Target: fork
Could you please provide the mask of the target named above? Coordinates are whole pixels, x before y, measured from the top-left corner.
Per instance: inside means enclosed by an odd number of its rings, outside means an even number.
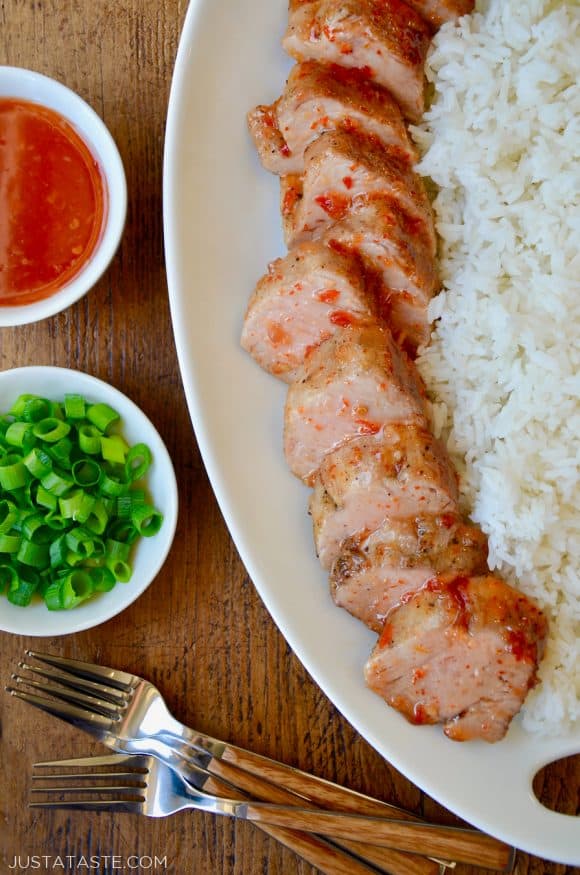
[[[35,658],[42,665],[20,664],[20,668],[43,680],[38,681],[22,675],[12,675],[18,688],[8,688],[12,694],[87,731],[110,747],[120,752],[152,754],[183,775],[194,786],[203,791],[208,772],[200,776],[200,767],[230,784],[272,802],[289,802],[296,804],[304,801],[355,813],[421,821],[402,810],[286,765],[191,730],[175,720],[168,710],[160,692],[149,682],[135,675],[89,663],[27,651],[26,656]],[[500,869],[510,864],[511,850],[504,844],[488,838],[496,852],[489,865]],[[386,865],[396,875],[398,871],[411,874],[411,858],[393,859],[390,851],[391,859],[373,860],[379,865]],[[472,830],[465,830],[459,847],[447,849],[451,857],[460,860],[466,843],[478,844],[481,834]],[[425,875],[434,875],[435,870],[429,860],[417,861],[423,863]],[[55,697],[50,699],[24,690],[23,685]]]
[[[233,795],[240,800],[247,798],[240,790],[244,790],[255,797],[279,803],[297,804],[306,798],[259,776],[260,761],[283,774],[295,772],[320,790],[327,785],[340,800],[343,796],[354,811],[367,807],[367,814],[393,810],[398,816],[406,815],[402,810],[263,757],[227,745],[223,742],[183,729],[212,746],[212,750],[230,749],[255,760],[256,774],[245,771],[238,766],[217,760],[203,748],[203,756],[191,746],[189,756],[182,756],[155,738],[134,740],[118,739],[114,731],[118,728],[117,715],[109,715],[109,732],[103,715],[90,710],[106,696],[113,698],[118,706],[122,687],[139,687],[146,699],[157,698],[165,709],[161,695],[152,684],[136,676],[96,665],[26,651],[27,656],[34,656],[48,665],[50,669],[19,663],[21,667],[51,681],[50,686],[16,674],[11,676],[20,689],[6,688],[14,695],[87,731],[114,749],[127,749],[153,755],[181,773],[193,787],[220,795]],[[310,834],[261,824],[261,829],[328,875],[368,875],[372,871],[367,864],[394,875],[441,875],[446,867],[454,868],[455,864],[347,840],[331,842]],[[21,689],[22,684],[62,697],[66,703],[28,693]],[[61,675],[65,669],[69,674],[62,680]],[[72,673],[81,670],[84,677]],[[109,710],[113,709],[112,703],[107,702]],[[227,777],[235,777],[235,784]],[[168,723],[174,719],[168,714]]]
[[[94,810],[120,810],[155,817],[163,817],[190,808],[262,824],[293,828],[353,839],[361,838],[382,846],[399,848],[411,852],[424,840],[438,853],[448,853],[450,841],[455,842],[461,834],[467,832],[463,828],[442,826],[315,809],[223,798],[194,789],[183,777],[152,756],[136,755],[113,755],[37,763],[34,768],[57,767],[61,769],[75,769],[72,773],[60,772],[55,775],[33,775],[33,781],[42,780],[46,786],[32,788],[32,793],[67,797],[56,800],[51,798],[31,803],[32,807],[57,808],[74,808]],[[464,862],[498,868],[496,855],[487,853],[490,840],[483,834],[476,850],[471,846],[465,852]],[[95,785],[87,785],[86,780],[100,781]],[[106,774],[102,770],[103,766],[112,767]]]

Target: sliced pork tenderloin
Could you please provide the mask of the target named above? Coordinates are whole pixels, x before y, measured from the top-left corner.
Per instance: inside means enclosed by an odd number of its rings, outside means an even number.
[[[388,329],[376,327],[346,328],[318,346],[306,357],[302,370],[295,382],[290,385],[285,406],[284,448],[287,461],[292,472],[311,485],[325,455],[353,438],[380,433],[386,424],[396,422],[425,422],[424,387],[418,372],[406,355],[398,348]]]
[[[324,132],[340,128],[363,131],[376,137],[383,145],[396,149],[404,160],[414,162],[417,157],[417,152],[409,137],[398,104],[386,90],[376,85],[358,70],[309,61],[295,65],[290,74],[281,97],[271,106],[258,106],[248,114],[248,126],[264,168],[278,175],[303,173],[304,167],[304,153],[309,144]]]
[[[426,515],[457,511],[458,494],[456,474],[446,450],[423,423],[385,423],[379,435],[356,438],[325,455],[318,470],[310,503],[317,554],[323,567],[330,569],[345,539],[358,534],[368,534],[378,528],[386,518]]]
[[[344,608],[376,632],[381,632],[387,613],[438,575],[479,575],[487,572],[487,539],[478,526],[464,522],[458,514],[448,512],[443,514],[402,519],[393,518],[385,520],[380,527],[367,536],[363,534],[348,539],[342,543],[339,555],[333,564],[330,579],[331,594],[336,604]]]
[[[288,27],[282,43],[285,51],[298,61],[313,60],[361,69],[372,80],[388,89],[399,104],[405,116],[413,122],[419,121],[424,109],[424,64],[431,36],[429,26],[417,12],[400,0],[290,0]]]
[[[424,238],[416,233],[416,225],[393,198],[382,195],[357,198],[343,219],[330,226],[321,239],[336,251],[352,253],[358,256],[375,281],[373,287],[381,313],[391,330],[397,342],[413,356],[419,347],[427,343],[430,335],[430,324],[427,305],[440,286],[436,260]]]
[[[432,209],[422,181],[397,151],[385,148],[377,139],[355,131],[336,130],[324,133],[309,145],[304,154],[304,173],[300,180],[294,178],[291,182],[297,194],[290,205],[283,184],[282,209],[286,242],[289,248],[304,240],[321,236],[335,223],[345,218],[352,205],[362,196],[367,197],[372,194],[388,195],[408,218],[414,236],[422,239],[432,256],[436,251],[436,238]]]
[[[356,258],[338,253],[317,242],[308,242],[290,251],[286,256],[271,263],[266,274],[260,279],[248,305],[242,333],[241,346],[251,354],[261,367],[288,383],[295,379],[307,353],[345,326],[371,324],[375,321],[372,300],[367,291],[362,270]]]
[[[484,576],[434,579],[388,614],[379,640],[364,669],[367,685],[414,724],[442,723],[446,736],[457,741],[476,739],[495,742],[503,738],[511,720],[520,709],[529,690],[536,684],[538,663],[543,654],[547,630],[546,618],[536,603],[495,576],[489,574]]]

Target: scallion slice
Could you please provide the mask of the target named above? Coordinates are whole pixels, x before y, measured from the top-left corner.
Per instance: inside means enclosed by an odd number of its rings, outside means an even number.
[[[62,404],[30,393],[18,397],[8,412],[0,415],[0,592],[15,605],[26,606],[35,597],[42,597],[49,610],[66,610],[74,607],[97,593],[110,591],[116,583],[129,581],[132,575],[131,554],[133,545],[140,536],[156,534],[162,522],[162,515],[148,503],[146,490],[134,488],[134,484],[145,476],[152,462],[151,452],[145,444],[128,445],[124,437],[112,428],[120,421],[119,414],[107,404],[90,404],[81,395],[67,394]]]

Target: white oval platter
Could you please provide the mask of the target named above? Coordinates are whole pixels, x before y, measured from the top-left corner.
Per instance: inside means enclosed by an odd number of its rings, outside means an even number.
[[[516,718],[505,740],[497,745],[452,743],[435,727],[412,727],[365,687],[361,670],[374,642],[373,634],[331,603],[326,577],[315,560],[310,523],[306,513],[307,491],[286,469],[282,451],[282,417],[285,387],[258,369],[238,344],[247,299],[268,261],[284,252],[280,227],[277,180],[261,170],[246,130],[245,113],[251,107],[277,98],[290,65],[279,46],[287,15],[285,0],[247,0],[242,4],[217,0],[192,0],[186,16],[172,86],[166,134],[164,177],[164,225],[170,301],[178,356],[192,422],[210,480],[238,551],[264,603],[297,656],[337,708],[375,749],[422,789],[472,824],[533,854],[566,864],[580,865],[580,819],[548,811],[536,800],[531,787],[533,776],[542,765],[580,751],[580,732],[550,740],[525,734]]]

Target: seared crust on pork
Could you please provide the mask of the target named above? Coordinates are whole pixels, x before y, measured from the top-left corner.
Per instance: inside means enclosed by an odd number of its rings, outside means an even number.
[[[398,104],[386,90],[376,85],[359,71],[332,64],[320,64],[312,60],[294,66],[281,96],[272,106],[258,106],[248,114],[248,126],[264,168],[278,175],[303,173],[304,167],[304,153],[309,144],[324,132],[339,128],[362,131],[377,138],[383,145],[397,149],[403,159],[413,163],[417,157],[417,152],[409,137]]]
[[[331,593],[336,604],[344,608],[376,632],[381,632],[386,616],[393,608],[438,575],[479,575],[487,572],[487,539],[478,526],[464,522],[458,514],[447,512],[442,514],[402,519],[390,518],[368,536],[360,535],[348,539],[342,543],[340,552],[333,565],[330,580]]]

